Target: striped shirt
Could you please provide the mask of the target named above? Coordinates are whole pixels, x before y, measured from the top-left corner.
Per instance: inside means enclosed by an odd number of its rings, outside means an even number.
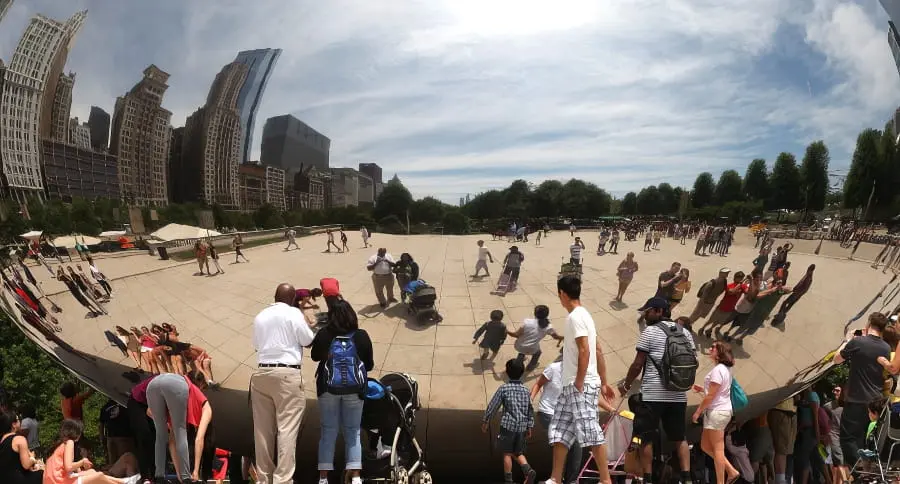
[[[583,248],[582,249],[581,245],[576,243],[570,246],[570,256],[571,258],[580,260]]]
[[[667,336],[664,330],[657,326],[663,324],[670,326],[677,324],[670,321],[662,321],[653,325],[649,325],[642,332],[636,346],[636,351],[647,353],[647,360],[644,365],[641,391],[644,401],[661,402],[687,402],[686,392],[673,391],[665,388],[662,383],[656,365],[662,366],[663,355],[665,351]],[[687,329],[683,329],[694,350],[696,350],[692,337]]]

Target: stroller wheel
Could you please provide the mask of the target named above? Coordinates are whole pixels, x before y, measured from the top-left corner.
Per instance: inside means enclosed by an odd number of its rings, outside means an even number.
[[[428,471],[421,471],[415,475],[413,480],[413,484],[433,484],[433,480],[432,477]]]
[[[391,472],[391,480],[392,484],[409,484],[409,480],[410,481],[408,472],[406,468],[400,467],[399,465]]]

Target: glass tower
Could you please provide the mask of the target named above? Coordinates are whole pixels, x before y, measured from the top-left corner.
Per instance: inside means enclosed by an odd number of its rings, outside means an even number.
[[[243,136],[241,144],[241,154],[240,163],[249,163],[254,128],[255,116],[269,78],[282,51],[281,49],[270,49],[266,48],[239,52],[234,62],[247,65],[249,70],[245,81],[238,96],[237,107],[240,114],[240,120]]]

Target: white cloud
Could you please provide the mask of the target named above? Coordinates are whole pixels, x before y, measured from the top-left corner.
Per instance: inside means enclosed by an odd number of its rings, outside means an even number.
[[[554,0],[422,0],[402,2],[365,2],[356,0],[257,2],[162,2],[153,8],[137,0],[52,2],[35,0],[34,10],[20,2],[4,28],[39,9],[61,18],[83,4],[92,10],[67,67],[78,72],[73,114],[86,117],[90,104],[108,106],[140,77],[140,70],[152,61],[172,74],[165,104],[178,124],[203,101],[215,73],[241,49],[268,47],[284,49],[259,112],[255,141],[260,141],[263,119],[290,111],[331,138],[333,165],[355,166],[357,162],[379,162],[387,174],[398,172],[417,197],[432,194],[452,202],[464,194],[504,186],[519,176],[535,182],[548,178],[582,177],[617,193],[664,181],[689,186],[699,171],[743,170],[753,157],[773,159],[783,149],[800,155],[807,142],[822,137],[831,148],[833,164],[846,163],[859,129],[883,124],[900,100],[900,82],[886,43],[886,17],[873,0],[861,4],[834,0],[755,0]],[[16,37],[0,30],[0,54],[12,51]]]

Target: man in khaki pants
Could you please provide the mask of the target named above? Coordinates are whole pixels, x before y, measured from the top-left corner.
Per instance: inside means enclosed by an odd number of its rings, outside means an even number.
[[[385,248],[379,248],[377,254],[369,258],[367,264],[367,270],[373,272],[372,280],[376,296],[382,309],[386,308],[389,303],[397,302],[393,295],[394,277],[392,272],[395,262],[391,255],[387,253]],[[387,299],[385,296],[385,289],[387,293]]]
[[[289,284],[279,284],[276,290],[274,303],[261,311],[253,321],[253,342],[258,358],[258,368],[250,379],[250,397],[254,428],[255,451],[259,482],[263,484],[280,484],[292,482],[295,469],[295,447],[305,408],[305,397],[301,372],[302,348],[311,345],[314,335],[299,309],[293,306],[296,296],[296,289]]]

